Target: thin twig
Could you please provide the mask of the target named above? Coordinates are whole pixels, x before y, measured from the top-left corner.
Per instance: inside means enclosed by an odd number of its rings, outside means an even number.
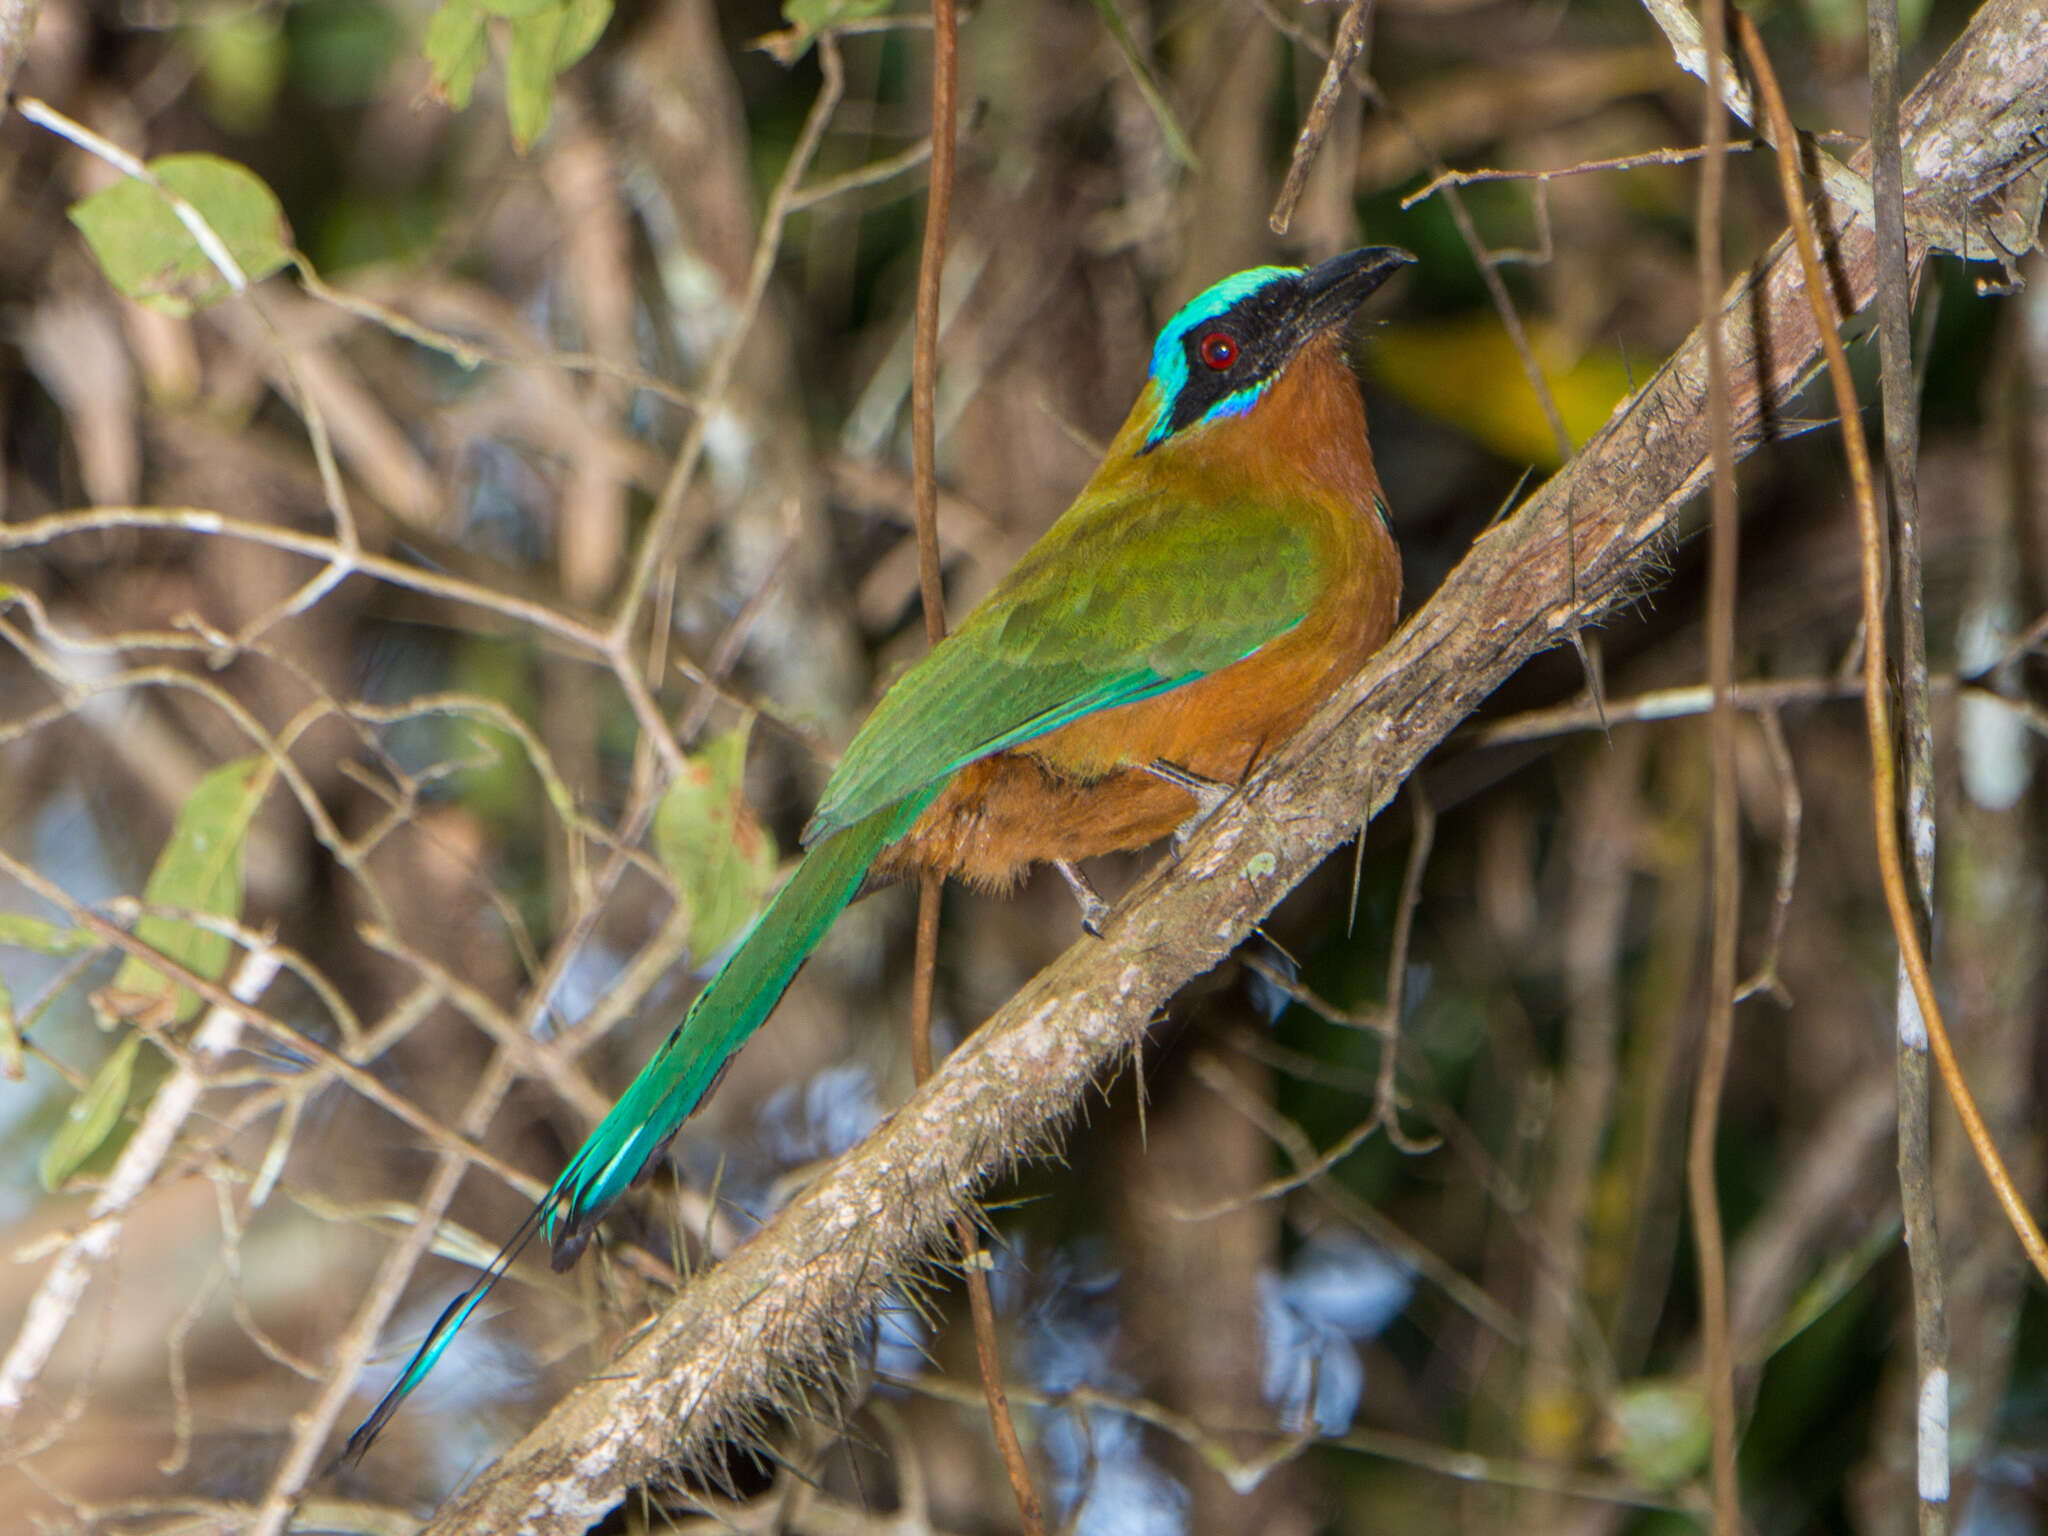
[[[1620,1478],[1590,1476],[1550,1463],[1489,1456],[1382,1430],[1355,1429],[1337,1437],[1261,1431],[1277,1444],[1253,1458],[1243,1458],[1230,1442],[1193,1419],[1146,1399],[1121,1396],[1086,1386],[1059,1395],[1020,1390],[1018,1399],[1032,1406],[1121,1413],[1184,1442],[1235,1489],[1250,1489],[1275,1467],[1312,1446],[1340,1448],[1419,1469],[1451,1480],[1562,1493],[1581,1499],[1698,1514],[1700,1501],[1688,1492],[1658,1493]],[[904,1390],[966,1406],[971,1402],[964,1391],[943,1378],[928,1375],[896,1381]],[[1244,1435],[1243,1427],[1232,1426],[1231,1436]]]
[[[1275,235],[1287,235],[1296,206],[1305,188],[1316,153],[1327,136],[1348,70],[1361,58],[1369,41],[1373,0],[1351,0],[1339,22],[1320,83],[1299,132],[1288,172],[1269,218],[1269,226]]]
[[[1555,180],[1596,172],[1622,171],[1650,166],[1677,166],[1701,159],[1708,153],[1706,145],[1679,149],[1665,148],[1623,156],[1583,161],[1561,168],[1540,171],[1480,168],[1462,171],[1448,170],[1438,172],[1421,188],[1402,197],[1399,208],[1406,212],[1448,186],[1460,187],[1502,181],[1532,181],[1543,185]],[[1727,153],[1745,153],[1757,147],[1754,140],[1728,143]]]
[[[1899,108],[1897,0],[1871,0],[1867,13],[1877,282],[1876,294],[1886,475],[1892,504],[1900,621],[1900,678],[1905,730],[1908,844],[1921,908],[1923,942],[1933,933],[1936,819],[1931,706],[1923,600],[1924,584],[1917,487],[1917,403],[1911,342],[1911,277],[1906,242]],[[1897,992],[1898,1172],[1914,1311],[1918,1517],[1921,1536],[1943,1536],[1947,1529],[1950,1486],[1949,1331],[1935,1197],[1926,1039],[1902,970]]]
[[[1523,323],[1498,269],[1505,255],[1486,249],[1459,189],[1447,181],[1442,190],[1457,229],[1474,262],[1544,416],[1561,463],[1570,460],[1575,446]],[[1566,637],[1581,664],[1588,696],[1596,711],[1604,711],[1604,694],[1599,671],[1583,635],[1578,596],[1579,559],[1573,510],[1567,503],[1562,509],[1570,568],[1571,610],[1567,617]],[[1355,83],[1365,100],[1389,117],[1411,142],[1439,180],[1449,177],[1450,171],[1400,110],[1389,102],[1373,77],[1354,66]],[[1335,52],[1278,10],[1273,0],[1253,0],[1262,15],[1279,31],[1325,59],[1334,59]]]
[[[26,1310],[17,1338],[0,1367],[0,1423],[13,1416],[74,1315],[95,1267],[111,1257],[119,1243],[128,1212],[151,1186],[187,1117],[194,1111],[211,1069],[236,1047],[244,1020],[238,1012],[215,1005],[200,1023],[189,1052],[154,1096],[140,1126],[124,1146],[104,1184],[88,1208],[86,1225],[70,1239],[39,1285]],[[258,948],[246,952],[228,986],[239,1002],[253,1005],[276,976],[282,963],[274,951]]]
[[[1804,202],[1795,151],[1781,146],[1778,153],[1781,186],[1790,212],[1807,294],[1826,355],[1855,496],[1862,558],[1863,619],[1868,636],[1863,661],[1875,833],[1882,886],[1902,959],[1936,1063],[1979,1162],[2029,1260],[2044,1280],[2048,1280],[2048,1244],[2016,1187],[1962,1073],[1936,996],[1906,881],[1897,823],[1896,770],[1889,716],[1883,624],[1883,534],[1876,508],[1872,471],[1851,374],[1831,304],[1811,215]],[[1772,119],[1780,124],[1780,145],[1789,147],[1789,125],[1767,54],[1748,19],[1738,11],[1736,25]]]
[[[802,188],[790,200],[791,212],[803,211],[849,192],[878,184],[921,166],[931,159],[933,154],[932,142],[928,139],[912,145],[896,154]]]
[[[912,453],[919,583],[927,641],[936,647],[944,638],[947,625],[937,524],[938,502],[935,456],[935,400],[941,288],[953,186],[957,120],[957,21],[954,0],[934,0],[930,197],[923,236],[915,307],[912,379]],[[1007,1400],[984,1256],[972,1218],[963,1211],[954,1217],[979,1366],[992,1429],[1027,1536],[1042,1536],[1043,1518]],[[930,1037],[943,875],[929,870],[920,876],[911,1024],[914,1071],[920,1086],[929,1078],[932,1067]]]
[[[822,83],[764,211],[744,289],[735,305],[736,316],[706,371],[700,394],[701,408],[693,416],[633,562],[632,570],[607,629],[610,652],[632,671],[625,652],[649,595],[656,589],[655,570],[670,554],[669,547],[686,504],[686,493],[702,457],[717,404],[723,400],[763,300],[802,179],[813,162],[826,129],[844,94],[845,70],[837,39],[828,30],[817,38]]]
[[[1708,1006],[1689,1125],[1687,1176],[1700,1281],[1705,1387],[1712,1414],[1712,1480],[1715,1536],[1738,1536],[1741,1527],[1732,1349],[1730,1338],[1725,1249],[1715,1173],[1715,1140],[1732,1039],[1740,897],[1732,689],[1739,521],[1735,495],[1735,459],[1725,338],[1715,321],[1723,288],[1721,249],[1726,176],[1727,126],[1721,103],[1726,0],[1707,0],[1704,7],[1707,97],[1705,105],[1707,155],[1702,163],[1698,227],[1700,304],[1705,326],[1712,464],[1708,671],[1713,698],[1711,717],[1712,769],[1711,840],[1712,926]]]
[[[1772,913],[1763,957],[1755,970],[1735,992],[1736,1003],[1765,992],[1782,1006],[1791,1007],[1792,997],[1777,973],[1798,875],[1800,834],[1803,818],[1803,796],[1777,707],[1768,705],[1755,710],[1766,747],[1779,781],[1781,796],[1780,854],[1774,891]]]

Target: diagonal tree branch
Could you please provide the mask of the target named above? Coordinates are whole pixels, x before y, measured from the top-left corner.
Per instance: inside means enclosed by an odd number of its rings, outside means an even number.
[[[1102,940],[1081,940],[964,1044],[926,1086],[740,1250],[690,1285],[605,1374],[571,1393],[528,1436],[443,1507],[430,1532],[581,1532],[639,1483],[705,1455],[723,1435],[755,1425],[764,1406],[801,1400],[844,1364],[873,1305],[899,1277],[923,1269],[972,1191],[1003,1168],[1052,1146],[1089,1089],[1120,1063],[1178,987],[1223,959],[1277,901],[1394,794],[1409,772],[1527,658],[1564,638],[1572,621],[1614,608],[1655,578],[1685,506],[1703,487],[1708,461],[1704,336],[1697,332],[1591,442],[1515,516],[1493,528],[1372,663],[1192,842],[1182,862],[1160,870],[1127,899]],[[2038,228],[2048,107],[2048,0],[1990,0],[1905,104],[1907,198],[1967,231],[1970,256],[2010,255],[2030,246]],[[1739,455],[1754,451],[1817,365],[1821,342],[1785,238],[1730,292],[1718,318],[1730,363],[1730,404]],[[1821,197],[1837,306],[1860,311],[1874,292],[1874,242],[1850,209]],[[1578,616],[1570,611],[1567,525],[1576,526]]]

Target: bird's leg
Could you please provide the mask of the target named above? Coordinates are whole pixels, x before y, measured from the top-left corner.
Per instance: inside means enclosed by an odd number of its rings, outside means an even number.
[[[1099,938],[1103,936],[1103,926],[1112,910],[1111,905],[1100,896],[1075,862],[1062,859],[1050,861],[1066,883],[1080,907],[1083,929],[1092,936]]]
[[[1160,758],[1143,765],[1144,771],[1187,792],[1196,800],[1197,810],[1172,833],[1171,845],[1174,856],[1179,858],[1187,842],[1199,826],[1218,810],[1235,789],[1234,785],[1201,777]]]

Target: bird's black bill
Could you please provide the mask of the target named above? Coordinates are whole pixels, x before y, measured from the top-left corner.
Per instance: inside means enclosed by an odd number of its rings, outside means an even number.
[[[1397,270],[1418,260],[1413,254],[1396,247],[1364,247],[1336,256],[1302,272],[1300,290],[1306,313],[1306,330],[1312,333],[1347,321],[1353,312]]]

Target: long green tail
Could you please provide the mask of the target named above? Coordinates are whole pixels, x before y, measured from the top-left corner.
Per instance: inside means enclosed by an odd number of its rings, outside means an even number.
[[[350,1437],[342,1461],[358,1460],[407,1396],[426,1378],[465,1322],[538,1231],[547,1234],[557,1270],[572,1264],[609,1207],[627,1190],[714,1087],[732,1057],[768,1017],[798,970],[857,891],[879,852],[902,836],[940,791],[941,783],[876,812],[813,847],[750,931],[477,1282],[451,1301],[388,1393]]]

